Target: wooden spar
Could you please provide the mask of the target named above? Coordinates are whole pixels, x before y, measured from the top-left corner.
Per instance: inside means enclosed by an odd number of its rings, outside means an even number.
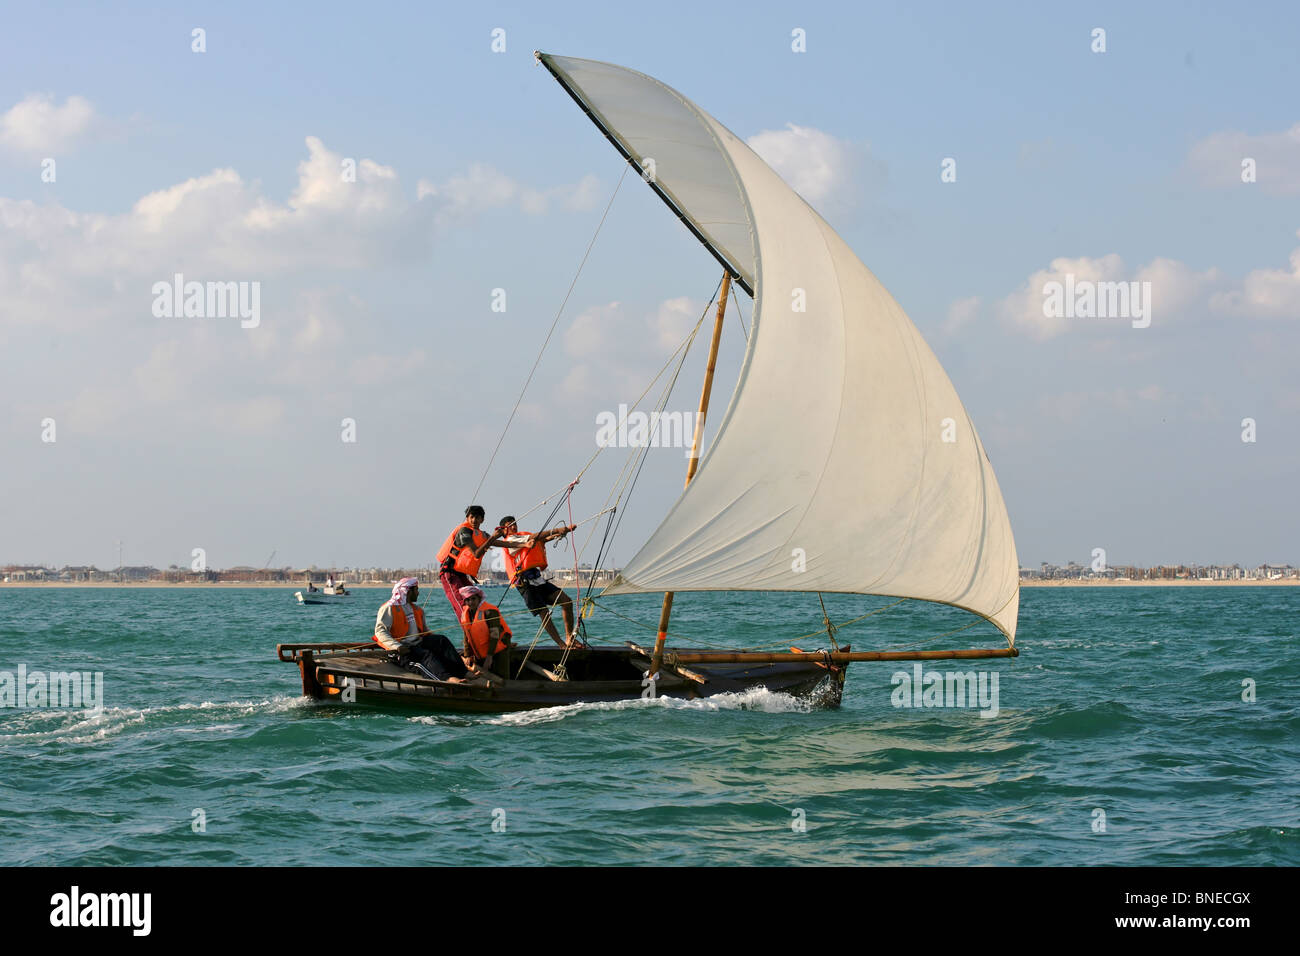
[[[684,487],[689,486],[697,470],[706,416],[710,400],[713,379],[719,348],[724,316],[731,283],[731,272],[724,271],[698,413],[696,420],[690,457]],[[652,678],[658,674],[662,665],[663,653],[674,595],[674,591],[665,592],[649,673]]]
[[[845,664],[855,662],[913,660],[974,659],[1019,657],[1019,649],[1015,647],[1005,648],[913,651],[839,652],[675,652],[674,659],[684,664],[747,663],[786,663],[803,662]]]

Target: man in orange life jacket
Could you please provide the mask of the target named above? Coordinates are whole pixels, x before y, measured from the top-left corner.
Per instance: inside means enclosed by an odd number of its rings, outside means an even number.
[[[490,537],[479,529],[485,517],[485,510],[480,505],[470,505],[465,512],[466,520],[453,530],[437,553],[440,581],[459,621],[464,611],[464,599],[459,595],[463,588],[477,585],[476,576],[487,549],[494,546],[505,547],[498,542],[502,536],[499,532]]]
[[[494,656],[511,646],[512,633],[497,607],[485,601],[482,588],[471,585],[462,589],[461,596],[465,604],[460,623],[464,632],[464,655],[467,660],[471,660],[484,672],[490,671]]]
[[[497,532],[504,535],[506,573],[533,615],[542,617],[544,627],[555,642],[562,646],[575,643],[575,625],[572,601],[564,591],[542,577],[541,572],[547,568],[545,546],[547,542],[560,539],[575,529],[576,525],[561,526],[545,531],[525,535],[519,532],[514,516],[502,517]],[[552,609],[556,604],[560,604],[565,624],[565,639],[561,639],[552,621]]]
[[[379,610],[372,639],[391,652],[389,660],[432,679],[461,683],[468,672],[467,664],[455,651],[446,636],[426,633],[423,610],[415,604],[419,594],[417,578],[405,578],[395,583],[390,600],[384,603]]]

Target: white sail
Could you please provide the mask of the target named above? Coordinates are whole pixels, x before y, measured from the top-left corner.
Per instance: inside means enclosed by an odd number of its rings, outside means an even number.
[[[985,617],[1014,642],[1018,610],[1018,563],[1010,523],[994,473],[972,423],[940,363],[898,304],[828,224],[740,139],[684,97],[648,76],[610,64],[548,55],[538,56],[625,156],[654,176],[653,187],[754,297],[753,322],[738,385],[696,476],[661,524],[605,593],[707,590],[768,590],[850,592],[912,598],[954,605]]]

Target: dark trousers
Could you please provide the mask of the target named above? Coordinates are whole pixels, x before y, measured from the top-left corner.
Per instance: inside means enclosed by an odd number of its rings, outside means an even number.
[[[431,673],[437,680],[445,680],[449,677],[463,678],[468,672],[463,660],[446,637],[438,634],[423,635],[417,642],[405,645],[391,656],[397,664],[407,669],[415,669],[415,665],[421,665]]]

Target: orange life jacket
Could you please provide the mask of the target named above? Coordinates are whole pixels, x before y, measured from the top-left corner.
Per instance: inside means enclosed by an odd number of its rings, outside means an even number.
[[[504,561],[509,580],[513,583],[518,575],[528,570],[535,568],[545,569],[548,567],[546,555],[545,544],[539,540],[532,547],[515,549],[504,549]]]
[[[467,641],[472,654],[479,660],[485,659],[490,654],[495,654],[509,644],[512,633],[498,609],[494,605],[484,602],[479,605],[477,617],[470,621],[470,608],[465,608],[462,613],[461,622],[466,634]],[[489,627],[485,617],[488,610],[496,611],[500,620],[501,636],[496,642],[492,641]]]
[[[453,570],[473,577],[477,576],[483,557],[476,557],[474,551],[489,539],[485,532],[473,530],[472,546],[460,547],[455,545],[455,538],[463,528],[473,528],[468,518],[453,530],[437,553],[437,559],[440,569],[446,569],[449,563]]]
[[[407,618],[402,606],[392,606],[391,601],[386,603],[390,606],[392,622],[389,627],[390,636],[396,640],[400,640],[409,634],[409,628]],[[427,630],[422,608],[415,604],[408,604],[413,610],[419,633]],[[379,643],[378,635],[372,635],[372,639]]]

